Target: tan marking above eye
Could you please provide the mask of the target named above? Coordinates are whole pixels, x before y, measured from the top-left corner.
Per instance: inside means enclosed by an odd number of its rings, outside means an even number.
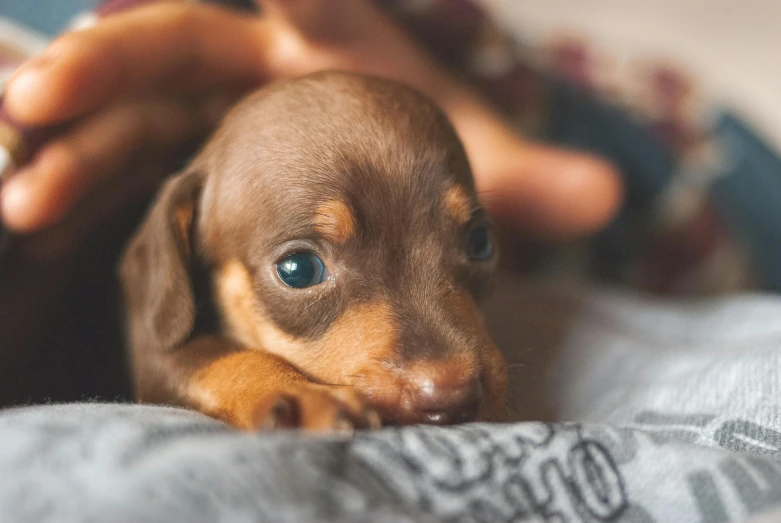
[[[348,241],[355,233],[355,229],[356,225],[354,216],[349,207],[343,202],[339,200],[329,200],[319,206],[316,210],[313,222],[316,231],[323,235],[327,239],[338,244],[342,244]]]
[[[472,216],[473,204],[466,191],[462,185],[454,185],[445,192],[444,203],[445,211],[460,224],[464,224],[468,222]]]

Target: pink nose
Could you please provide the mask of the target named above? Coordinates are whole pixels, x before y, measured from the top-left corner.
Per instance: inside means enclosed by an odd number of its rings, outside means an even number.
[[[486,402],[484,387],[481,381],[479,367],[472,358],[462,357],[453,357],[448,360],[423,360],[409,362],[392,374],[378,373],[372,376],[373,380],[363,385],[367,397],[371,406],[378,411],[384,425],[430,424],[443,425],[464,423],[477,420],[483,411],[483,407]]]
[[[417,418],[423,423],[441,425],[464,423],[473,421],[477,418],[482,397],[482,387],[480,381],[476,378],[472,378],[465,381],[457,382],[443,382],[437,383],[430,379],[422,379],[416,382],[411,397],[413,409],[412,415]]]

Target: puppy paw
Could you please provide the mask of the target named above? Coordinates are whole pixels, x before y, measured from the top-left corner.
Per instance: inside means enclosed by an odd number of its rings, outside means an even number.
[[[381,425],[380,418],[376,411],[368,407],[362,397],[350,388],[325,386],[314,384],[305,384],[290,390],[281,391],[270,395],[261,402],[256,411],[255,418],[255,426],[261,430],[286,429],[295,428],[318,432],[332,432],[350,434],[357,429],[378,429]]]

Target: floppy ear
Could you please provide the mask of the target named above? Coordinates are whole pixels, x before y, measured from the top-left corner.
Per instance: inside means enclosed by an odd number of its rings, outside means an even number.
[[[141,227],[129,244],[122,258],[120,268],[131,347],[136,361],[140,353],[158,352],[171,349],[183,343],[193,330],[195,316],[194,295],[190,271],[193,221],[202,186],[202,177],[197,169],[178,174],[165,183]]]

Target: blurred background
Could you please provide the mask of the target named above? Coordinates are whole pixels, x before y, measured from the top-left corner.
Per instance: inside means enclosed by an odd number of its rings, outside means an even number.
[[[97,5],[98,0],[1,0],[0,5],[0,14],[48,35],[55,35],[64,29],[72,17],[81,12],[86,11]]]
[[[777,149],[781,149],[781,27],[781,2],[772,0],[483,0],[498,15],[497,19],[512,30],[536,38],[567,31],[580,32],[626,58],[633,54],[666,57],[692,73],[699,85],[713,101],[736,108],[771,141]]]
[[[481,4],[497,15],[497,19],[511,31],[538,39],[544,35],[567,31],[579,32],[602,43],[613,51],[636,52],[666,56],[690,70],[713,97],[741,110],[777,148],[781,149],[781,33],[781,2],[769,0],[478,0]],[[99,0],[0,0],[0,16],[10,18],[47,35],[54,35],[63,29],[74,15],[92,8]]]

